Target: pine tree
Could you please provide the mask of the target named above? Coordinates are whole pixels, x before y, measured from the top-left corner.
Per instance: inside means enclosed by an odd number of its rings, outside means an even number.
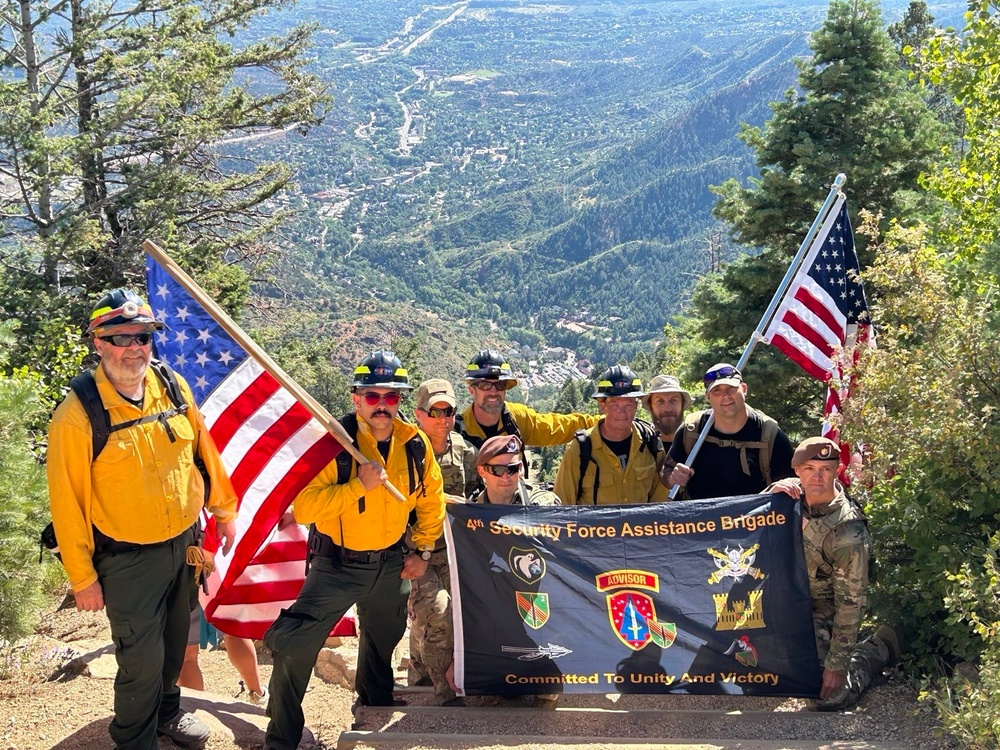
[[[927,211],[917,190],[917,180],[941,144],[945,132],[918,93],[910,89],[882,23],[878,3],[868,0],[832,0],[825,24],[811,36],[812,59],[800,64],[799,91],[790,90],[784,101],[772,104],[773,115],[763,129],[745,126],[740,136],[755,152],[760,175],[746,188],[733,179],[713,189],[720,196],[714,214],[729,224],[734,240],[762,252],[725,266],[720,277],[705,277],[694,291],[690,315],[680,323],[680,336],[695,355],[687,361],[689,379],[697,379],[713,362],[738,359],[768,304],[837,173],[845,172],[851,211],[863,209],[882,214],[883,220],[906,219],[918,211]],[[755,351],[747,369],[751,403],[777,418],[789,432],[814,433],[822,410],[822,387],[780,354],[762,346]],[[863,238],[858,238],[863,267],[867,260]]]
[[[12,321],[0,322],[0,496],[4,497],[0,509],[0,643],[8,646],[31,631],[35,623],[41,598],[40,586],[44,570],[37,560],[39,534],[47,516],[47,496],[44,471],[32,451],[27,426],[36,420],[42,408],[36,396],[37,384],[25,372],[9,376],[3,372],[6,354],[14,339]]]
[[[0,192],[0,215],[9,238],[3,248],[28,275],[22,281],[26,299],[4,297],[0,302],[8,316],[22,318],[25,341],[36,332],[45,313],[80,298],[65,318],[78,320],[94,295],[112,286],[141,284],[143,239],[154,238],[200,278],[216,299],[232,309],[244,298],[249,280],[236,262],[259,262],[268,252],[267,238],[285,215],[271,200],[291,179],[289,166],[230,155],[226,141],[268,132],[305,129],[319,121],[326,98],[318,78],[303,71],[311,29],[303,25],[281,37],[267,38],[248,30],[252,23],[281,0],[218,1],[172,0],[151,5],[141,0],[123,4],[77,0],[0,0],[0,176],[7,188]]]

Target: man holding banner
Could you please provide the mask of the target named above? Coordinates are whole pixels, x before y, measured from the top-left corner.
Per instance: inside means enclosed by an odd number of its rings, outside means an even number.
[[[897,634],[887,625],[881,625],[874,635],[859,643],[858,637],[867,599],[870,577],[871,542],[865,517],[860,507],[849,498],[837,478],[841,449],[835,441],[820,436],[805,439],[796,449],[791,463],[798,478],[779,480],[767,492],[781,492],[801,501],[803,521],[803,544],[809,579],[817,651],[824,669],[820,699],[815,706],[821,710],[842,710],[852,707],[875,676],[901,656]]]

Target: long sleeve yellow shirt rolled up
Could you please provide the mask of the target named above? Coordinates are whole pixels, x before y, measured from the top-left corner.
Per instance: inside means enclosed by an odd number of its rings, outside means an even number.
[[[338,544],[355,551],[371,551],[384,549],[401,539],[406,529],[411,510],[416,510],[416,523],[412,528],[412,542],[417,549],[433,549],[435,542],[441,535],[444,517],[443,481],[441,471],[428,438],[414,426],[396,418],[387,460],[383,460],[368,426],[362,419],[358,420],[357,446],[361,453],[370,460],[377,460],[385,466],[390,482],[409,499],[407,503],[400,503],[382,485],[367,491],[357,475],[357,464],[352,461],[350,481],[339,485],[337,462],[333,460],[302,490],[293,503],[294,520],[302,524],[315,524],[317,529]],[[409,476],[405,443],[418,433],[425,445],[426,453],[422,490],[418,484],[413,493],[409,492]],[[361,497],[365,498],[362,510]]]
[[[217,449],[204,423],[187,384],[178,374],[177,378],[188,407],[186,414],[177,414],[166,420],[170,433],[160,419],[112,432],[103,451],[94,459],[91,426],[85,410],[77,395],[72,391],[55,411],[49,427],[47,469],[51,513],[62,560],[74,591],[81,591],[98,580],[93,564],[94,546],[93,526],[116,541],[140,544],[152,544],[172,539],[194,524],[204,503],[204,482],[192,459],[197,448],[205,464],[212,484],[207,509],[221,522],[236,518],[237,499]],[[142,409],[125,400],[108,380],[101,366],[94,373],[99,393],[112,425],[168,411],[175,408],[164,385],[151,369],[147,370]]]
[[[599,421],[600,416],[577,413],[540,413],[522,404],[505,402],[504,407],[508,410],[521,435],[522,442],[528,447],[541,447],[561,445],[571,440],[577,430],[590,428]],[[471,404],[463,413],[464,433],[482,442],[487,437],[481,426],[476,420]],[[498,424],[501,434],[505,434],[501,420]]]

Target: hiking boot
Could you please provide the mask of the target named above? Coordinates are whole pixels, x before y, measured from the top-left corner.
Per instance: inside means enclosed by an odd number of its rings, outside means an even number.
[[[535,695],[532,701],[532,707],[545,710],[555,710],[558,704],[559,699],[558,695]]]
[[[170,738],[176,745],[197,750],[204,747],[210,736],[210,729],[192,713],[181,711],[171,720],[157,727],[157,734]]]
[[[237,693],[234,697],[249,702],[254,705],[259,706],[266,706],[269,697],[269,694],[266,686],[262,686],[261,694],[248,689],[242,679],[239,683],[239,689]]]
[[[875,633],[874,637],[880,640],[887,648],[889,653],[887,666],[893,666],[901,660],[902,653],[898,635],[892,626],[885,624],[880,624]]]
[[[441,706],[450,708],[453,707],[465,707],[466,703],[463,697],[457,696],[450,699],[446,700],[442,702]]]

